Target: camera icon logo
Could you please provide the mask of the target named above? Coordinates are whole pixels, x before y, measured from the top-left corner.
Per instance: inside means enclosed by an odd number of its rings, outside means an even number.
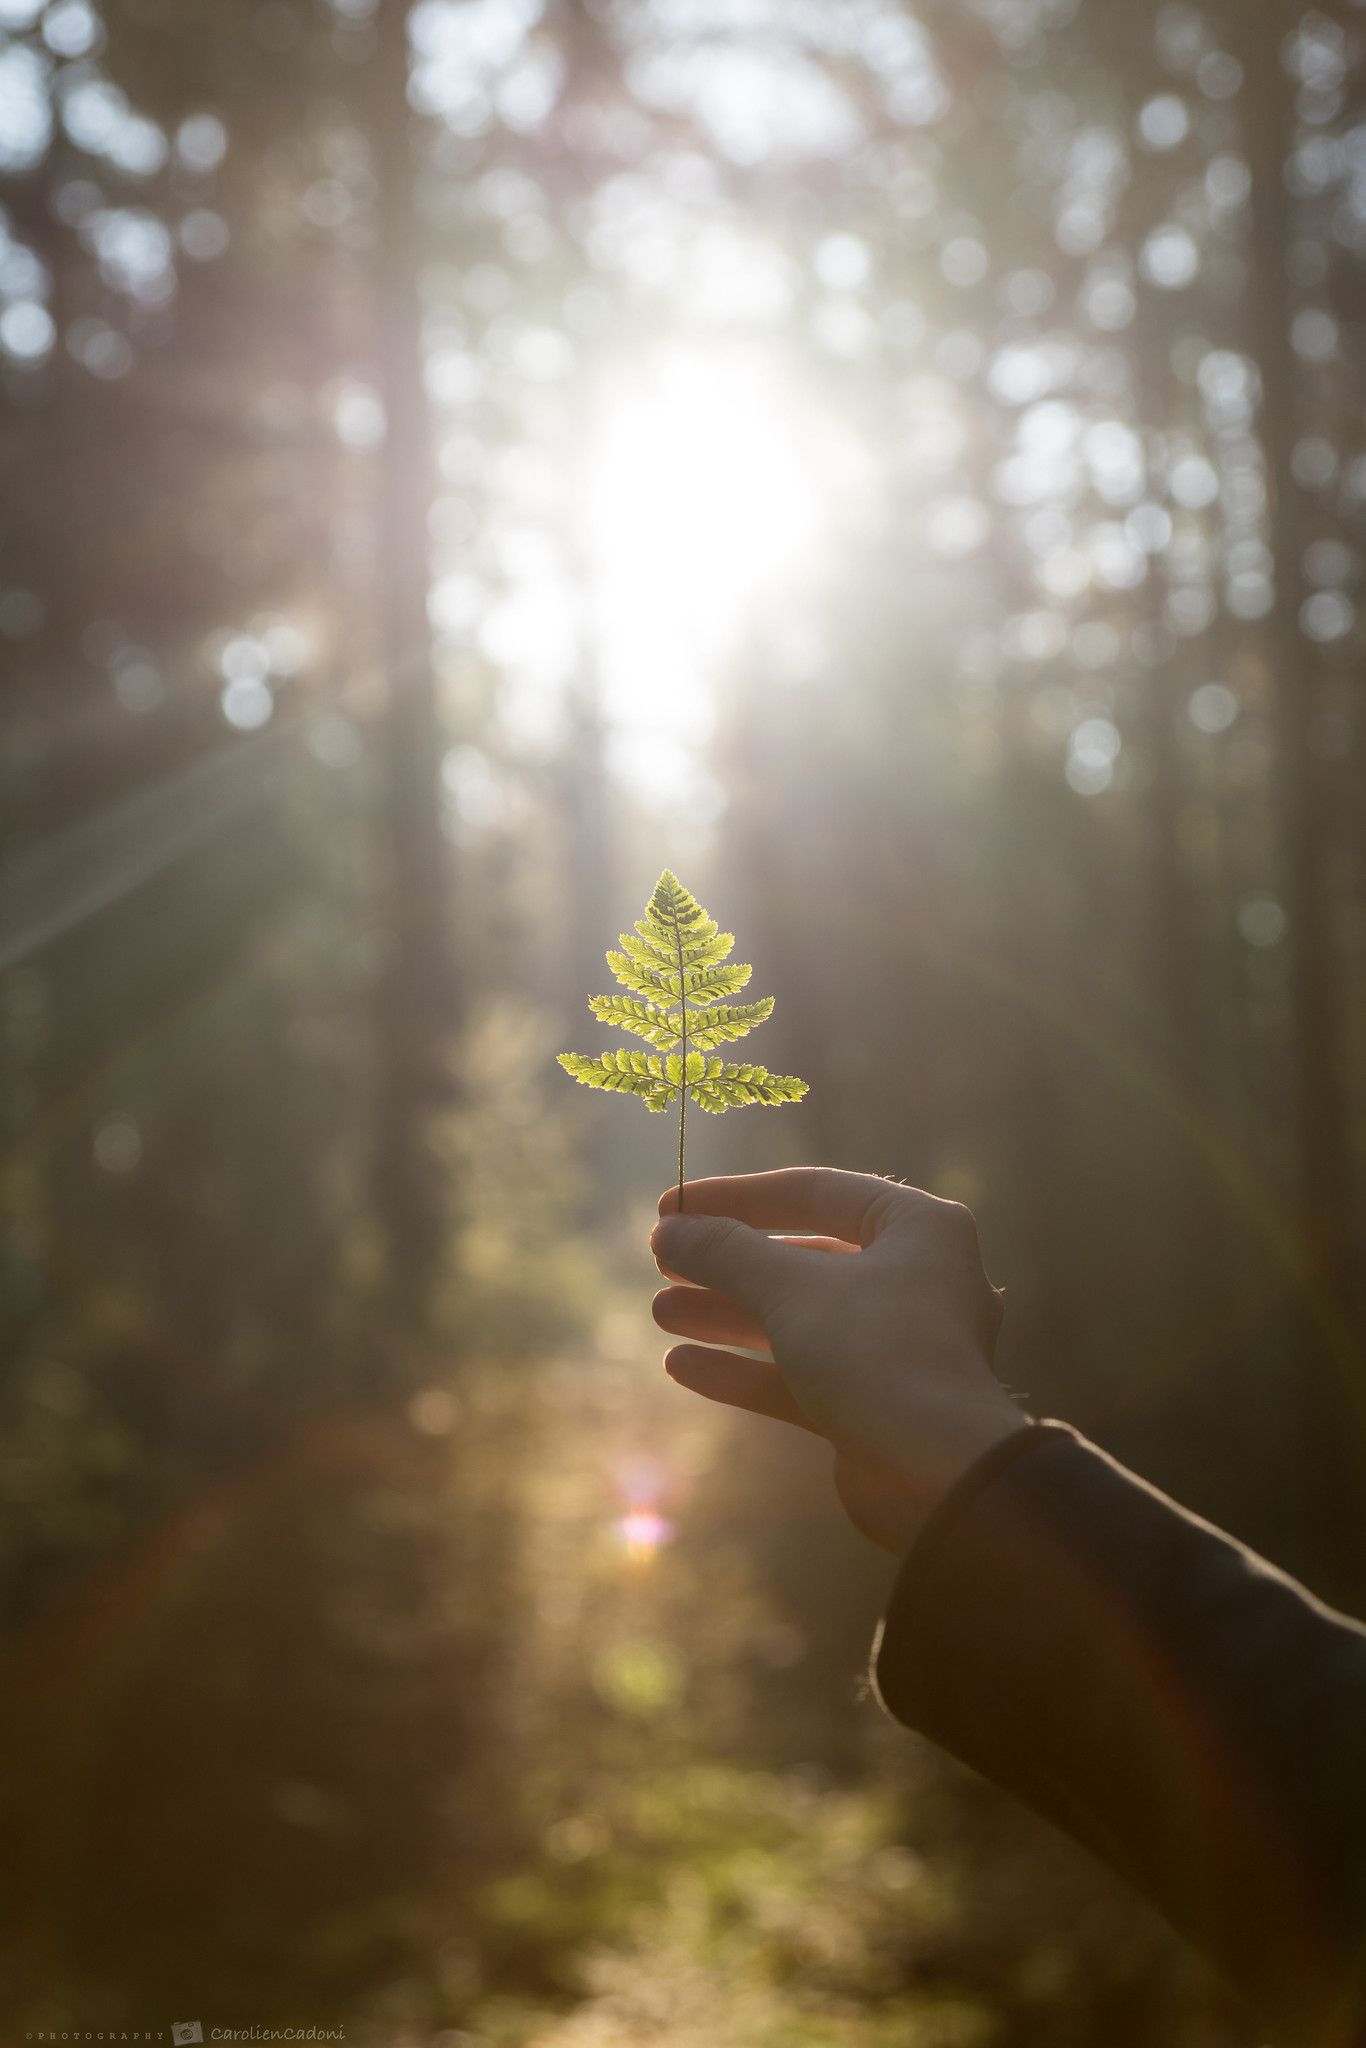
[[[171,2030],[172,2041],[176,2048],[190,2048],[190,2044],[200,2044],[204,2040],[202,2023],[194,2021],[172,2023]]]

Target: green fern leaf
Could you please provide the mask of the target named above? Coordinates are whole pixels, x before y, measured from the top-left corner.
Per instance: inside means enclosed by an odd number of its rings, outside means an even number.
[[[748,983],[753,969],[749,965],[733,963],[729,965],[701,966],[685,970],[683,977],[683,992],[689,1001],[702,1005],[713,1003],[725,996],[735,994]]]
[[[773,1075],[760,1065],[725,1065],[717,1076],[704,1079],[691,1088],[692,1098],[702,1109],[718,1114],[731,1107],[755,1104],[776,1105],[801,1099],[807,1091],[807,1084],[796,1077]]]
[[[663,967],[639,966],[625,953],[608,950],[605,959],[619,983],[633,993],[654,1001],[678,1000],[681,992],[681,979],[676,968],[670,971]]]
[[[663,976],[673,971],[676,964],[675,951],[664,952],[652,941],[640,939],[631,933],[624,932],[619,935],[619,943],[623,952],[635,967]]]
[[[794,1076],[774,1075],[752,1064],[728,1064],[712,1055],[716,1046],[742,1037],[766,1020],[775,1005],[768,997],[735,1007],[725,1001],[749,984],[751,966],[727,961],[735,943],[668,869],[658,879],[642,918],[619,936],[620,950],[606,952],[607,963],[627,995],[590,996],[589,1008],[598,1020],[648,1041],[654,1052],[610,1051],[598,1055],[560,1054],[558,1063],[581,1085],[634,1096],[657,1113],[679,1102],[679,1191],[682,1204],[686,1111],[689,1100],[713,1115],[733,1107],[796,1102],[807,1092],[807,1083]]]
[[[701,1050],[709,1050],[719,1044],[732,1041],[745,1035],[770,1015],[774,1006],[774,998],[768,997],[740,1007],[710,1007],[690,1026],[689,1043]]]
[[[681,1042],[681,1032],[678,1014],[664,1011],[652,1003],[614,994],[589,998],[589,1008],[599,1021],[642,1037],[661,1050],[671,1050]]]
[[[589,1087],[633,1095],[644,1101],[648,1109],[659,1111],[667,1109],[677,1097],[678,1089],[667,1084],[657,1056],[610,1051],[598,1056],[560,1054],[557,1059],[574,1080]]]

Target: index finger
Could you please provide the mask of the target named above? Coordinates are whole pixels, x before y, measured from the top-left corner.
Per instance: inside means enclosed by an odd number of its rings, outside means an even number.
[[[793,1235],[784,1237],[780,1241],[797,1249],[818,1251],[841,1255],[858,1255],[861,1248],[857,1245],[839,1238],[826,1235],[809,1236]],[[670,1268],[657,1258],[656,1263],[662,1276],[679,1286],[697,1286],[675,1270]]]
[[[864,1247],[873,1242],[899,1200],[913,1192],[877,1176],[821,1167],[797,1167],[753,1174],[705,1178],[685,1183],[684,1214],[728,1216],[763,1231],[785,1231],[826,1236]],[[678,1189],[673,1186],[659,1199],[660,1216],[678,1211]]]

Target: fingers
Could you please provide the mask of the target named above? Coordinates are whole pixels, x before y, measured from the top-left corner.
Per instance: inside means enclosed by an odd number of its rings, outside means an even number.
[[[686,1344],[673,1347],[664,1360],[666,1372],[680,1384],[710,1399],[782,1421],[817,1434],[772,1364],[731,1353]]]
[[[839,1254],[859,1254],[860,1247],[835,1238],[815,1236],[808,1237],[794,1236],[781,1238],[780,1243],[801,1249]],[[662,1277],[679,1285],[684,1282],[684,1275],[668,1266],[657,1258],[656,1262]]]
[[[919,1193],[878,1177],[826,1168],[801,1167],[756,1174],[707,1178],[685,1184],[684,1214],[729,1217],[758,1230],[821,1234],[860,1246],[868,1244],[899,1201]],[[678,1191],[673,1187],[660,1198],[660,1216],[669,1216],[678,1210]]]
[[[769,1343],[762,1325],[733,1297],[708,1289],[682,1286],[664,1290],[655,1296],[651,1309],[656,1323],[671,1334],[692,1338],[705,1343],[734,1345],[769,1352]]]
[[[687,1215],[663,1217],[651,1235],[651,1247],[662,1270],[735,1297],[745,1309],[762,1321],[769,1306],[800,1282],[804,1265],[820,1263],[819,1256],[780,1242],[725,1215]]]

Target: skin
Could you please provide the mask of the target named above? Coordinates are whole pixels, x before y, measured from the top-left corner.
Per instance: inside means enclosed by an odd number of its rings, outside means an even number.
[[[808,1429],[835,1447],[834,1481],[845,1511],[867,1537],[898,1555],[906,1549],[936,1503],[986,1450],[1030,1424],[991,1370],[1003,1303],[984,1271],[974,1218],[964,1206],[875,1176],[808,1167],[688,1182],[682,1216],[675,1187],[662,1196],[650,1246],[669,1285],[653,1299],[654,1320],[681,1341],[664,1358],[670,1377],[703,1396]]]

